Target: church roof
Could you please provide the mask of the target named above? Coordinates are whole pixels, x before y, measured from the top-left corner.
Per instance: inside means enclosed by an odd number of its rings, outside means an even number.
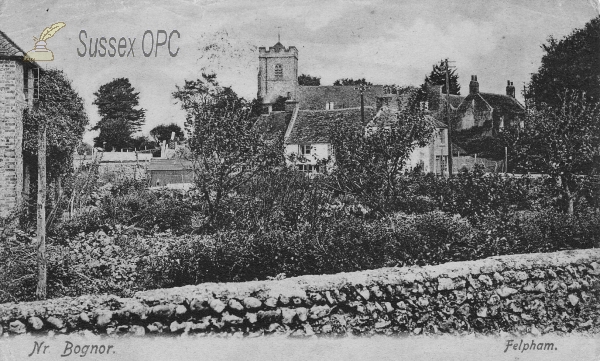
[[[277,42],[272,48],[276,50],[277,51],[284,49],[286,48],[279,42]]]
[[[275,111],[268,114],[264,114],[260,115],[255,123],[253,128],[267,140],[271,140],[278,136],[278,135],[283,137],[286,131],[292,116],[292,112]]]
[[[342,121],[359,125],[362,124],[361,113],[360,108],[352,108],[350,109],[328,110],[299,110],[295,123],[286,142],[288,144],[303,144],[326,143],[330,142],[330,136],[332,128],[338,121]],[[373,107],[365,107],[365,120],[368,121],[375,115],[375,111]]]
[[[326,109],[326,103],[330,102],[334,102],[334,109],[339,109],[360,107],[360,94],[358,90],[354,89],[356,86],[298,86],[296,97],[300,105],[300,110],[322,110]],[[365,91],[364,96],[365,106],[376,107],[377,98],[384,95],[383,85],[374,85]]]

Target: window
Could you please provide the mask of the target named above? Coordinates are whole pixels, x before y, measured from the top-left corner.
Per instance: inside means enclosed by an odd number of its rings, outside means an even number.
[[[421,101],[419,105],[420,105],[420,110],[425,111],[429,110],[428,106],[428,104],[429,106],[428,101]]]
[[[296,166],[299,171],[306,173],[319,173],[320,171],[320,167],[317,165],[301,164],[299,164]]]
[[[276,64],[275,67],[275,77],[278,78],[282,78],[283,76],[283,69],[282,64]]]
[[[334,102],[326,102],[326,110],[333,110],[334,108]]]
[[[299,154],[304,155],[310,155],[311,153],[312,146],[310,145],[300,145],[299,148]]]
[[[29,89],[29,71],[28,67],[23,67],[24,72],[23,75],[23,90],[25,97],[26,101],[28,99]]]
[[[445,144],[445,132],[442,128],[439,133],[439,138],[440,144]]]

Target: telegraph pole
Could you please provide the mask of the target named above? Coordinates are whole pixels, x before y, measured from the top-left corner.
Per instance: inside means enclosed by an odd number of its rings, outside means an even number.
[[[452,149],[452,122],[450,117],[449,104],[449,94],[450,82],[449,65],[449,61],[447,57],[445,60],[445,66],[446,88],[446,103],[445,110],[448,128],[448,137],[447,141],[448,145],[448,178],[452,177],[453,170]]]
[[[38,274],[38,282],[36,290],[36,298],[41,300],[46,299],[47,293],[47,270],[46,247],[46,219],[45,215],[46,209],[46,136],[46,121],[38,112],[39,106],[39,102],[34,99],[34,113],[39,117],[38,134],[38,183],[37,206],[37,252]]]
[[[363,125],[365,124],[364,111],[364,92],[371,87],[364,84],[360,84],[359,86],[354,88],[355,90],[359,90],[361,98],[361,120]]]

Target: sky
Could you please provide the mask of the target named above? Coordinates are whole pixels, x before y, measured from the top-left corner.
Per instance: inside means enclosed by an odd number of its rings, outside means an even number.
[[[321,85],[330,85],[338,78],[364,78],[376,84],[420,85],[435,63],[445,57],[454,62],[461,86],[461,94],[467,94],[470,75],[477,75],[481,91],[504,94],[507,80],[512,80],[519,91],[539,67],[543,53],[541,46],[551,36],[562,38],[598,15],[598,0],[535,0],[475,1],[453,0],[389,1],[378,0],[316,1],[177,0],[166,2],[119,0],[97,1],[73,0],[0,0],[0,28],[25,51],[31,50],[43,29],[61,20],[67,25],[48,40],[47,48],[53,51],[55,60],[39,64],[64,70],[76,90],[84,100],[91,128],[99,119],[93,93],[102,85],[116,78],[126,77],[140,94],[140,106],[146,109],[146,121],[141,131],[146,134],[156,125],[174,122],[183,126],[185,115],[170,94],[186,81],[199,78],[203,72],[215,72],[220,83],[232,87],[240,95],[248,99],[255,98],[257,90],[258,46],[274,46],[279,35],[284,46],[296,46],[299,51],[299,72],[321,77]],[[133,56],[90,57],[89,43],[101,37],[126,38],[124,53],[129,52],[129,40],[133,41]],[[172,33],[170,42],[160,47],[152,46],[168,37]],[[83,139],[91,143],[95,133],[87,132]]]

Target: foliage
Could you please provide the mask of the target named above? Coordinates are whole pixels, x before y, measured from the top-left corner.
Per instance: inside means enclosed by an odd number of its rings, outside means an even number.
[[[600,54],[600,15],[588,22],[582,29],[577,29],[559,41],[550,35],[547,44],[541,45],[545,53],[542,58],[541,65],[537,73],[533,74],[525,97],[538,105],[545,103],[549,105],[558,106],[563,102],[564,91],[568,89],[576,89],[580,91],[584,91],[591,101],[600,101],[600,88],[598,84],[600,80],[600,68],[598,64],[598,54]]]
[[[156,143],[160,144],[164,140],[170,140],[172,136],[172,133],[175,133],[175,139],[182,140],[184,139],[184,132],[182,128],[178,125],[174,123],[168,124],[161,124],[153,128],[150,132],[150,134],[153,138]]]
[[[319,77],[313,76],[306,74],[301,74],[298,78],[298,85],[305,86],[320,86],[320,82],[321,78]]]
[[[61,70],[49,69],[43,71],[40,78],[38,108],[28,108],[24,110],[23,125],[23,154],[26,163],[37,169],[38,129],[40,125],[40,121],[44,121],[46,125],[47,143],[47,175],[50,180],[55,180],[62,176],[70,174],[73,168],[73,156],[79,145],[89,120],[85,111],[83,100],[73,88],[71,82]],[[35,184],[34,173],[32,179]]]
[[[475,126],[468,129],[459,130],[452,133],[453,143],[464,149],[469,154],[476,154],[480,157],[495,160],[503,160],[505,156],[504,148],[507,145],[503,139],[489,135],[486,135],[486,130],[484,126]]]
[[[446,95],[446,75],[445,64],[444,60],[440,60],[440,64],[433,65],[431,73],[425,77],[424,84],[422,85],[442,85],[442,92]],[[456,74],[456,69],[449,70],[449,73],[450,94],[460,95],[460,85],[458,81],[458,74]]]
[[[153,140],[146,136],[141,135],[136,137],[132,138],[131,145],[134,149],[135,150],[151,150],[156,148],[157,147],[157,143]]]
[[[205,207],[207,227],[211,227],[216,219],[222,216],[221,202],[250,180],[255,173],[283,163],[281,141],[270,144],[264,143],[256,132],[252,128],[256,119],[252,117],[251,104],[239,97],[231,88],[219,86],[215,75],[203,75],[203,79],[187,81],[173,93],[173,97],[178,100],[186,114],[186,126],[189,136],[188,142],[194,167],[196,183]]]
[[[342,78],[337,80],[332,84],[335,86],[342,86],[359,85],[363,85],[370,86],[374,85],[372,83],[365,80],[365,78],[360,79],[346,78]]]
[[[127,78],[117,78],[108,83],[102,85],[97,92],[94,93],[95,99],[93,104],[98,106],[98,110],[101,120],[91,130],[99,130],[100,134],[94,140],[95,147],[103,147],[106,149],[118,149],[131,147],[132,143],[132,134],[139,130],[145,119],[145,109],[142,108],[136,109],[139,105],[139,92],[135,92],[135,90]]]
[[[287,97],[282,96],[278,96],[274,102],[272,106],[272,110],[275,111],[285,111],[285,104],[288,99]]]
[[[523,171],[534,171],[547,174],[554,178],[561,187],[565,203],[565,209],[570,215],[574,210],[574,202],[580,191],[585,180],[580,177],[584,175],[590,175],[598,171],[600,155],[600,108],[598,103],[589,102],[582,93],[567,90],[563,95],[561,103],[553,106],[543,105],[528,114],[524,123],[524,129],[517,125],[507,128],[503,136],[506,142],[511,145],[512,157],[517,164],[517,169]]]
[[[387,197],[396,192],[398,177],[402,172],[403,168],[411,153],[417,147],[426,146],[434,132],[434,126],[432,118],[426,117],[420,111],[409,109],[399,113],[384,112],[369,125],[366,132],[362,125],[339,119],[332,129],[331,140],[335,153],[335,167],[333,172],[331,185],[338,193],[355,195],[367,202],[371,207],[379,202],[372,198]]]

